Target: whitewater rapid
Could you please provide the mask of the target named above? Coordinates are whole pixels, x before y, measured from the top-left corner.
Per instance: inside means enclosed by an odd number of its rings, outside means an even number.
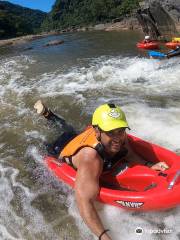
[[[39,240],[44,239],[96,239],[89,231],[79,215],[72,190],[62,183],[56,180],[43,164],[43,143],[54,139],[57,134],[54,129],[50,129],[43,118],[38,116],[32,108],[36,100],[41,99],[53,110],[79,129],[83,129],[90,121],[92,112],[99,104],[110,101],[120,105],[125,112],[131,129],[131,133],[147,140],[161,145],[177,152],[180,148],[180,86],[179,82],[180,70],[179,66],[180,62],[178,58],[162,61],[133,56],[102,56],[86,59],[86,66],[72,64],[72,67],[65,68],[58,64],[53,71],[45,69],[48,62],[39,62],[35,55],[27,55],[23,53],[17,56],[9,56],[0,59],[0,101],[1,105],[0,116],[0,233],[0,239],[9,240],[22,239],[26,240],[33,239]],[[179,208],[162,212],[150,213],[134,213],[97,203],[97,208],[106,228],[110,228],[113,240],[134,239],[166,239],[179,240],[180,212]],[[137,228],[143,228],[143,234],[136,234]],[[170,233],[157,232],[166,228]],[[36,70],[39,63],[40,71]]]

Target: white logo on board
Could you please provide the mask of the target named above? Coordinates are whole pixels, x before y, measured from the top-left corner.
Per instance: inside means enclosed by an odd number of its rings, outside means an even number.
[[[142,202],[133,202],[127,201],[117,200],[116,202],[120,204],[124,207],[131,208],[139,208],[143,206],[145,204]]]

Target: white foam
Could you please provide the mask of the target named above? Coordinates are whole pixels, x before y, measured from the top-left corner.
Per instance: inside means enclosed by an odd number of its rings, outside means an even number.
[[[1,165],[0,168],[1,175],[0,182],[0,236],[2,240],[9,239],[25,239],[29,238],[36,239],[36,235],[39,234],[43,235],[45,239],[51,238],[54,239],[58,239],[58,236],[54,232],[51,225],[46,222],[42,214],[38,209],[34,208],[31,204],[32,200],[38,195],[30,192],[28,188],[24,186],[16,180],[19,171],[10,167],[6,168]],[[22,217],[18,216],[11,203],[14,199],[14,197],[18,199],[20,206],[20,210]],[[10,179],[6,177],[7,174],[10,175]],[[15,189],[19,189],[15,195]]]
[[[33,159],[40,163],[43,163],[43,157],[40,153],[38,148],[37,147],[33,145],[29,145],[27,148],[26,152],[26,156],[30,156],[34,158]]]
[[[33,207],[31,203],[39,194],[46,193],[51,190],[51,185],[54,184],[61,190],[69,196],[68,204],[69,208],[69,212],[75,219],[83,239],[96,239],[89,230],[83,223],[76,206],[73,193],[68,188],[53,177],[43,166],[43,158],[39,150],[39,145],[28,145],[32,141],[44,141],[46,137],[38,130],[33,130],[37,123],[33,118],[30,107],[25,101],[29,102],[29,98],[55,98],[60,96],[71,95],[82,107],[82,111],[86,112],[93,111],[95,106],[112,99],[121,105],[127,114],[127,118],[132,129],[132,133],[150,141],[154,142],[169,148],[175,151],[180,145],[179,135],[180,129],[179,121],[180,119],[180,111],[176,101],[170,100],[165,107],[150,106],[144,99],[146,95],[155,96],[177,96],[180,89],[179,79],[180,71],[178,58],[160,62],[142,58],[119,57],[111,58],[101,58],[91,59],[88,67],[74,67],[67,72],[63,72],[58,69],[54,72],[45,73],[32,78],[26,75],[24,71],[28,68],[33,71],[30,66],[34,63],[34,58],[23,56],[0,60],[0,96],[2,120],[0,127],[1,133],[5,130],[13,131],[19,136],[23,137],[27,147],[23,153],[25,158],[32,158],[38,166],[32,172],[43,186],[35,193],[16,179],[20,171],[11,167],[0,166],[0,216],[2,220],[0,223],[0,236],[4,239],[35,239],[36,234],[42,231],[45,239],[58,239],[53,229],[52,225],[46,222],[41,212]],[[163,238],[176,240],[180,222],[179,213],[179,209],[175,209],[173,212],[161,214],[156,213],[135,214],[112,207],[99,204],[98,211],[106,228],[110,228],[113,240],[126,239],[156,239]],[[148,234],[140,236],[135,233],[135,228],[140,227],[147,229],[157,228],[162,222],[167,228],[172,228],[172,220],[174,224],[174,233],[167,235],[156,235]],[[11,202],[17,193],[13,192],[14,188],[20,189],[19,200],[22,205],[22,210],[23,216],[18,216],[11,204]],[[3,140],[0,146],[0,150],[4,152],[5,147],[16,156],[16,148],[10,149],[8,143]],[[23,130],[21,126],[25,126],[29,118],[33,124],[27,129]],[[4,164],[13,161],[10,155],[10,159],[1,158],[1,163]],[[66,202],[66,197],[59,196],[59,202]],[[8,228],[11,224],[15,231],[9,232]],[[92,93],[90,97],[86,94],[88,92]],[[18,115],[18,119],[13,117]]]
[[[2,143],[0,145],[0,149],[2,149],[5,145],[6,144]]]
[[[33,130],[29,131],[25,131],[25,135],[29,138],[30,136],[30,138],[39,139],[42,141],[45,141],[46,140],[45,136],[41,134],[37,131]]]
[[[25,84],[24,85],[25,81],[24,71],[28,69],[30,65],[34,63],[33,59],[24,55],[20,55],[22,56],[18,56],[4,59],[0,61],[0,88],[1,86],[0,100],[4,102],[8,96],[8,95],[11,96],[15,97],[17,93],[18,96],[23,95],[28,93],[30,89]]]
[[[172,108],[168,109],[164,108],[150,107],[146,104],[130,104],[124,109],[127,114],[127,118],[133,134],[155,143],[162,145],[175,151],[180,145],[180,137],[179,139],[180,125],[179,123],[180,119],[180,112],[179,108]]]
[[[21,239],[21,235],[18,234],[18,231],[15,235],[15,231],[13,235],[11,234],[10,235],[8,227],[10,224],[11,228],[12,228],[11,223],[12,221],[17,222],[20,224],[23,224],[23,219],[22,219],[15,214],[10,204],[10,203],[13,199],[14,194],[13,194],[11,186],[9,182],[5,177],[5,171],[8,169],[4,170],[2,166],[0,166],[0,170],[2,174],[1,178],[0,179],[0,220],[0,226],[2,238],[3,236],[5,240],[7,236],[12,238],[9,239],[14,239],[14,235],[20,237]],[[17,239],[16,236],[15,239]]]
[[[3,239],[6,240],[6,239],[11,240],[16,240],[21,238],[19,238],[13,237],[8,231],[6,227],[7,226],[0,225],[0,238],[3,240]],[[22,237],[21,240],[23,240]]]
[[[178,62],[175,62],[174,65],[166,62],[159,62],[141,58],[125,58],[118,57],[106,60],[98,64],[97,61],[86,68],[85,67],[73,69],[68,73],[55,73],[43,74],[42,76],[38,77],[38,81],[33,85],[44,97],[46,96],[50,97],[54,94],[56,96],[69,93],[72,94],[81,91],[86,91],[92,89],[100,90],[116,86],[116,89],[126,89],[131,92],[135,91],[139,93],[154,94],[165,94],[169,94],[180,89],[179,84],[179,77],[180,71]]]

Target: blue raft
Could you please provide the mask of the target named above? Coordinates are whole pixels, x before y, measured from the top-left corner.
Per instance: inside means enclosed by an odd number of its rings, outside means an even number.
[[[161,59],[162,58],[166,58],[167,56],[167,54],[159,52],[160,51],[148,51],[148,55],[152,58],[160,58]]]
[[[178,47],[174,50],[172,50],[167,53],[163,53],[158,51],[148,51],[148,55],[152,58],[164,59],[165,58],[171,58],[176,56],[180,56],[180,47]]]

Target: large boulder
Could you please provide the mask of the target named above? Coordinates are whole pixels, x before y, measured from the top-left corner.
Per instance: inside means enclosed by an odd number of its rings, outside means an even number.
[[[155,39],[159,37],[169,38],[180,33],[180,0],[161,0],[163,1],[155,0],[149,0],[140,3],[140,8],[137,12],[137,16],[145,34],[151,35],[151,37]]]
[[[162,5],[166,10],[174,21],[176,26],[176,28],[180,34],[180,0],[170,0],[168,1],[162,1]]]

